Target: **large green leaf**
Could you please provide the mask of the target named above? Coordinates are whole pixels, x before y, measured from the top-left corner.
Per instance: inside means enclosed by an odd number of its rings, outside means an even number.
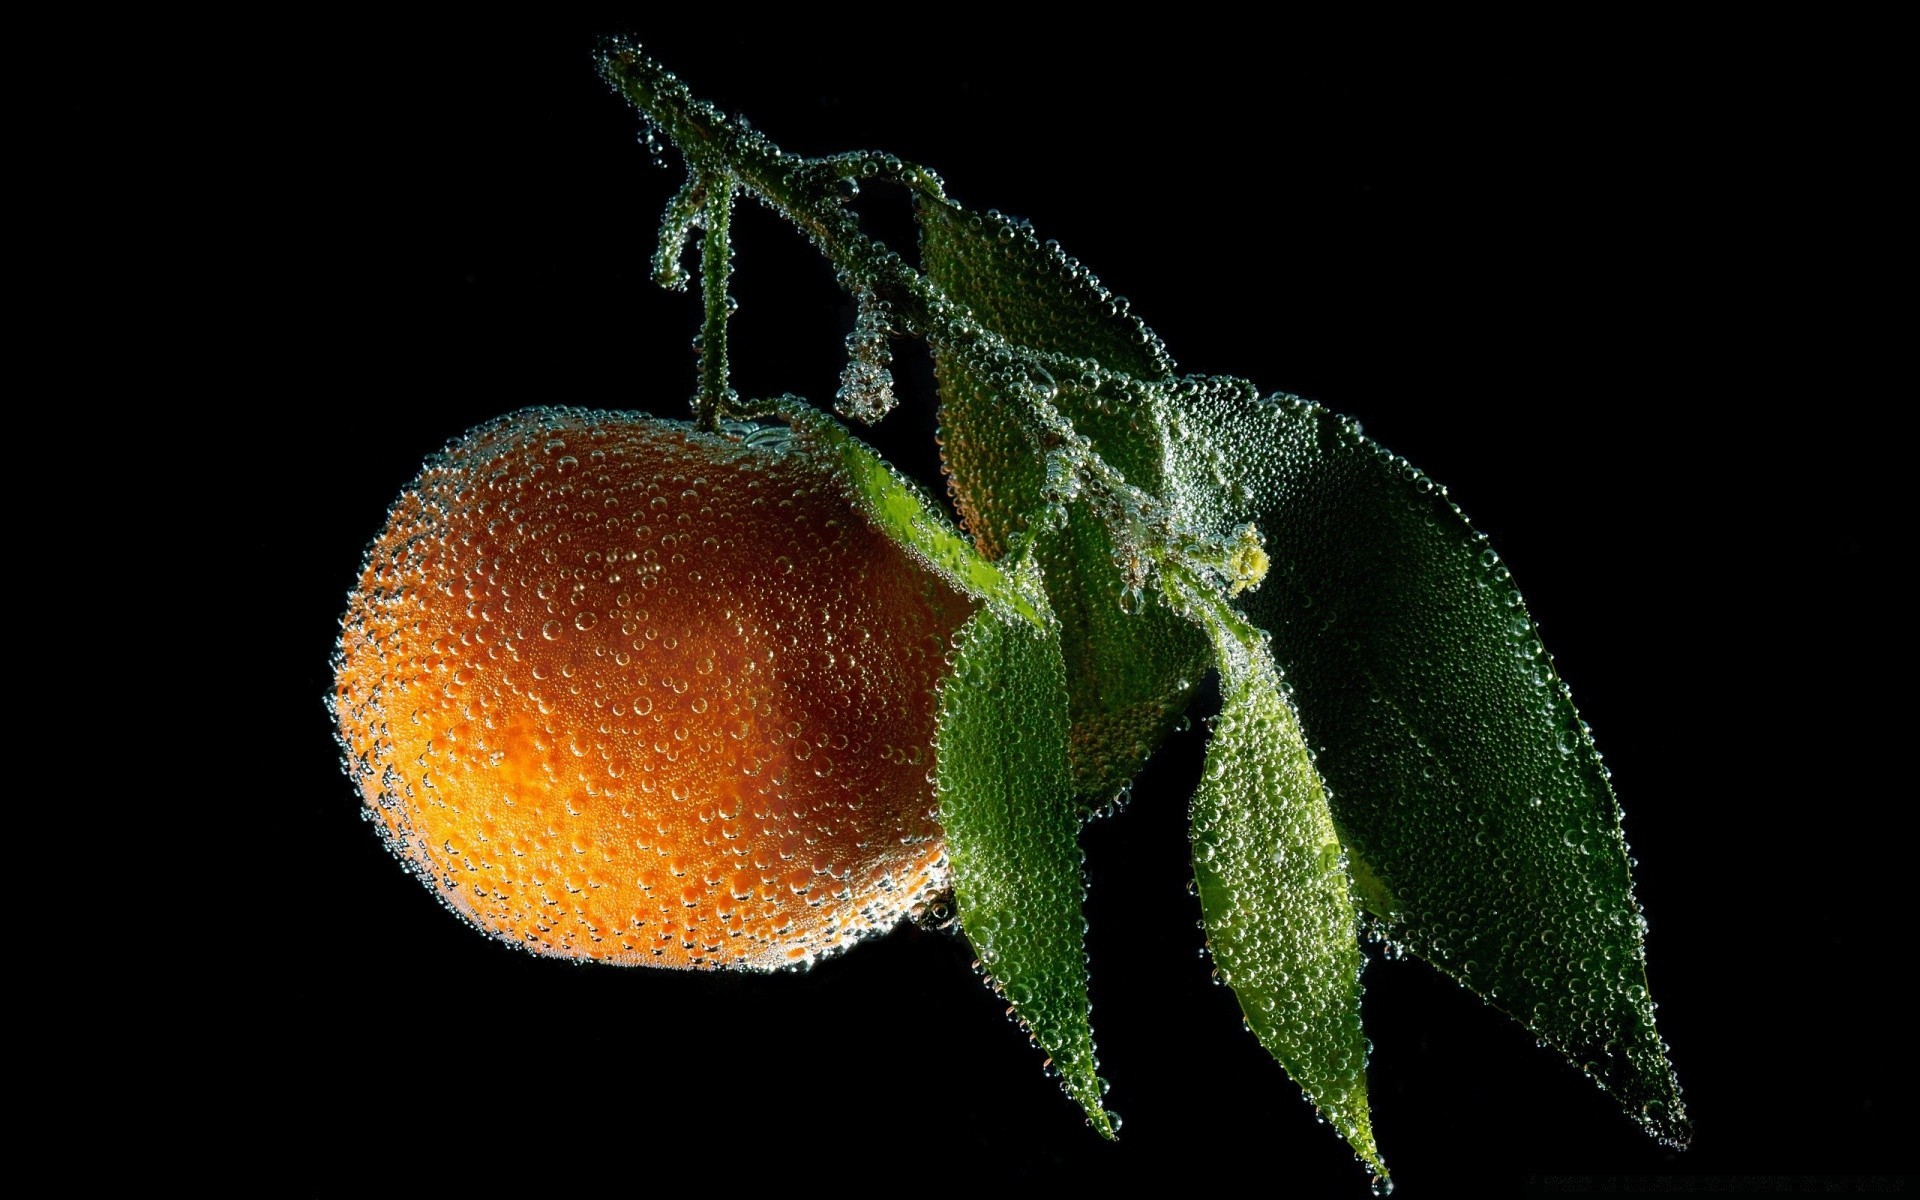
[[[1642,914],[1632,895],[1628,855],[1609,778],[1504,565],[1439,487],[1407,463],[1361,436],[1357,425],[1298,398],[1258,399],[1229,381],[1181,389],[1170,418],[1183,515],[1218,533],[1250,520],[1262,529],[1273,565],[1262,587],[1245,599],[1247,615],[1270,632],[1326,783],[1363,903],[1382,918],[1391,939],[1449,974],[1571,1056],[1658,1138],[1684,1140],[1686,1119],[1646,987]]]
[[[1241,1004],[1249,1028],[1361,1157],[1383,1177],[1386,1172],[1373,1137],[1365,1080],[1366,1043],[1361,1026],[1361,954],[1346,864],[1327,798],[1263,637],[1210,591],[1193,590],[1182,598],[1206,627],[1216,649],[1223,697],[1191,815],[1195,874],[1211,956]]]
[[[990,978],[1058,1072],[1063,1086],[1103,1136],[1113,1137],[1113,1123],[1102,1105],[1090,1020],[1085,943],[1083,856],[1078,841],[1080,818],[1072,801],[1067,754],[1067,700],[1057,633],[983,607],[964,628],[942,696],[936,747],[938,790],[959,922]]]
[[[1165,485],[1166,447],[1149,389],[1126,386],[1129,379],[1165,379],[1173,364],[1156,337],[1086,270],[1023,224],[998,215],[970,213],[937,196],[920,198],[921,262],[929,280],[990,332],[1014,346],[1093,365],[1097,370],[1045,369],[990,342],[934,339],[944,463],[962,519],[982,552],[993,559],[1008,552],[1050,503],[1063,503],[1067,520],[1039,537],[1036,551],[1054,610],[1061,621],[1073,731],[1072,756],[1076,795],[1100,801],[1133,776],[1179,714],[1206,665],[1205,642],[1189,625],[1155,605],[1127,607],[1126,551],[1084,501],[1048,497],[1048,446],[1022,409],[1020,391],[1038,388],[1100,456],[1135,486],[1155,492]]]

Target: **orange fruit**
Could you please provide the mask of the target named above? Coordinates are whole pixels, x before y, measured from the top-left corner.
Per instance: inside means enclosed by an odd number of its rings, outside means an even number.
[[[347,768],[391,848],[456,912],[481,929],[543,954],[633,964],[770,967],[808,962],[916,911],[947,883],[932,771],[937,682],[969,603],[869,524],[825,456],[785,430],[726,436],[636,414],[531,408],[475,429],[429,460],[370,548],[341,625],[332,698]]]

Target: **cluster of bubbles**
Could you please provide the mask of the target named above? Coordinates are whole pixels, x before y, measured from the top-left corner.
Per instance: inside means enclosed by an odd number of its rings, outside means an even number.
[[[896,404],[890,367],[891,353],[888,343],[891,332],[890,305],[870,290],[857,293],[855,324],[847,339],[848,359],[836,397],[836,407],[842,414],[865,423],[877,422]]]

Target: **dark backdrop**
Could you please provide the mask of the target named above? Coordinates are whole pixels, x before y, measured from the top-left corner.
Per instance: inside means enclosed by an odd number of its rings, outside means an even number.
[[[1873,74],[1833,69],[1828,41],[1747,30],[1376,28],[1269,32],[1196,18],[1152,29],[1036,27],[1008,18],[832,36],[732,13],[709,36],[631,16],[631,28],[696,89],[800,153],[878,147],[936,168],[962,203],[1024,215],[1130,299],[1187,371],[1234,374],[1326,402],[1442,482],[1507,559],[1616,777],[1648,918],[1651,984],[1699,1135],[1684,1155],[1651,1144],[1569,1065],[1420,963],[1373,962],[1366,975],[1376,1131],[1406,1195],[1568,1186],[1730,1190],[1740,1174],[1805,1184],[1897,1169],[1907,1114],[1908,1026],[1886,980],[1888,877],[1898,871],[1889,710],[1861,699],[1894,662],[1881,449],[1856,348],[1875,333],[1844,318],[1845,273],[1873,257],[1881,169],[1855,119],[1878,99]],[[339,1195],[398,1180],[643,1188],[659,1169],[742,1182],[972,1191],[1027,1177],[1148,1178],[1160,1168],[1309,1194],[1364,1195],[1365,1173],[1242,1028],[1230,994],[1209,984],[1186,863],[1184,816],[1201,742],[1180,736],[1138,783],[1130,810],[1087,831],[1095,1025],[1123,1139],[1099,1143],[977,980],[958,939],[908,928],[796,977],[586,969],[533,958],[465,929],[385,853],[341,773],[323,705],[338,614],[363,548],[423,456],[479,420],[534,402],[685,411],[698,304],[647,279],[656,219],[680,172],[651,164],[632,112],[597,81],[588,56],[600,25],[514,27],[452,22],[441,28],[315,29],[282,50],[301,65],[247,154],[264,218],[244,252],[259,289],[242,297],[269,418],[299,422],[264,475],[282,499],[243,522],[247,556],[282,583],[249,709],[275,784],[242,799],[289,823],[271,860],[266,928],[244,956],[246,1023],[217,1037],[246,1064],[248,1113],[273,1132],[278,1186]],[[736,385],[749,394],[832,395],[851,311],[811,248],[752,206],[737,219]],[[909,404],[871,436],[910,469],[934,479],[929,373],[914,360],[901,371]]]

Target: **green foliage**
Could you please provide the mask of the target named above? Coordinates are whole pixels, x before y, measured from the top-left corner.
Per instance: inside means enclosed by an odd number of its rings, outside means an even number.
[[[918,487],[851,434],[833,418],[794,399],[775,404],[772,410],[789,422],[796,436],[811,439],[830,447],[840,461],[850,492],[866,515],[919,560],[963,592],[990,605],[1010,619],[1024,620],[1042,629],[1048,625],[1043,596],[1006,575],[997,565],[980,555],[966,539],[950,525]]]
[[[836,447],[864,511],[932,568],[984,603],[960,636],[941,703],[937,773],[960,924],[990,975],[1102,1134],[1113,1132],[1095,1073],[1083,947],[1080,821],[1135,772],[1180,713],[1210,660],[1220,669],[1224,702],[1192,809],[1195,870],[1212,955],[1256,1035],[1368,1165],[1384,1174],[1368,1114],[1360,1017],[1361,907],[1392,946],[1425,958],[1572,1056],[1658,1138],[1684,1141],[1685,1114],[1653,1020],[1620,815],[1598,757],[1500,560],[1430,480],[1361,436],[1356,425],[1290,396],[1264,401],[1242,380],[1177,376],[1163,344],[1085,269],[1019,222],[958,207],[931,173],[882,153],[799,159],[701,101],[630,45],[604,51],[604,74],[686,158],[689,179],[667,213],[656,273],[671,284],[692,231],[701,230],[707,313],[699,416],[775,413]],[[922,337],[935,355],[944,463],[966,536],[837,422],[794,401],[742,402],[724,384],[728,212],[735,191],[749,193],[809,235],[857,303],[838,409],[874,421],[891,407],[890,341]],[[860,180],[906,187],[917,202],[922,269],[862,233],[844,199]]]
[[[938,787],[958,917],[990,980],[1050,1059],[1065,1089],[1104,1136],[1113,1137],[1113,1123],[1102,1105],[1090,1021],[1082,909],[1085,887],[1067,760],[1067,698],[1056,630],[1006,619],[989,608],[976,613],[963,630],[943,693],[938,728]]]
[[[1079,812],[1071,800],[1068,748],[1069,720],[1058,622],[1053,619],[1036,569],[1026,557],[1007,570],[977,554],[915,487],[831,418],[794,401],[776,406],[798,435],[832,447],[863,511],[928,566],[985,605],[962,630],[942,696],[937,735],[938,789],[958,915],[983,967],[1099,1133],[1112,1138],[1115,1124],[1101,1103],[1087,992]]]
[[[1292,396],[1260,401],[1238,388],[1183,392],[1172,422],[1181,474],[1204,483],[1182,492],[1192,521],[1224,530],[1252,521],[1265,531],[1272,567],[1263,586],[1245,600],[1246,615],[1273,634],[1350,853],[1365,872],[1368,902],[1394,942],[1445,971],[1561,1050],[1610,1090],[1657,1138],[1684,1139],[1684,1112],[1655,1027],[1642,950],[1643,919],[1633,899],[1619,809],[1596,751],[1502,561],[1437,486],[1410,465],[1362,436],[1356,424]]]
[[[1029,524],[1052,507],[1065,515],[1036,536],[1046,589],[1061,623],[1070,703],[1075,793],[1095,807],[1131,779],[1180,713],[1207,665],[1205,641],[1191,625],[1162,607],[1139,604],[1144,572],[1085,498],[1062,486],[1061,462],[1046,452],[1054,430],[1007,404],[1010,394],[1041,393],[1101,457],[1136,487],[1154,491],[1165,485],[1166,450],[1147,395],[1131,381],[1168,379],[1174,364],[1159,340],[1087,271],[1023,225],[997,214],[970,214],[941,196],[922,196],[918,205],[923,269],[945,298],[969,312],[994,336],[932,339],[940,395],[943,456],[959,512],[983,552],[996,557],[1029,533]],[[1012,345],[1047,356],[1009,353]]]
[[[1344,856],[1322,784],[1263,637],[1208,588],[1188,589],[1175,582],[1213,641],[1221,674],[1223,706],[1208,746],[1204,776],[1191,804],[1195,881],[1205,917],[1209,949],[1223,977],[1240,999],[1248,1025],[1363,1159],[1384,1176],[1385,1169],[1374,1143],[1364,1077],[1366,1042],[1361,1029],[1361,955]]]

